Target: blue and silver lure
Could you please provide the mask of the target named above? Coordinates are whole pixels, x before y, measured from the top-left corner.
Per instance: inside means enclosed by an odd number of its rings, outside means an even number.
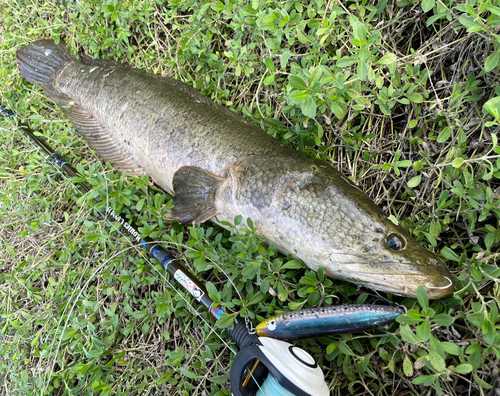
[[[334,334],[349,333],[363,331],[379,327],[392,322],[400,315],[405,313],[402,309],[398,307],[381,305],[364,305],[352,304],[354,305],[331,306],[327,306],[288,312],[267,319],[260,323],[256,328],[256,335],[263,337],[267,337],[283,339],[296,339],[326,336]]]

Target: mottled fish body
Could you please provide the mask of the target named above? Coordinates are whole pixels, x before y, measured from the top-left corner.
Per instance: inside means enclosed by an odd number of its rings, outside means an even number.
[[[392,322],[400,315],[404,313],[400,308],[391,306],[377,305],[355,305],[329,306],[288,312],[275,316],[269,318],[259,324],[256,328],[256,333],[258,336],[282,339],[298,339],[349,333],[364,331],[383,326]]]
[[[26,79],[43,87],[46,94],[58,104],[95,151],[118,169],[139,174],[147,172],[160,187],[175,195],[172,217],[183,223],[200,223],[207,220],[232,222],[237,215],[251,218],[260,235],[276,245],[281,252],[302,259],[313,271],[323,266],[328,276],[400,295],[415,296],[418,285],[423,285],[431,298],[443,297],[454,291],[450,273],[436,257],[417,243],[400,227],[393,224],[384,212],[343,175],[326,163],[293,150],[222,106],[217,105],[198,91],[176,80],[150,74],[128,67],[91,59],[77,60],[63,45],[41,39],[17,51],[19,69]]]

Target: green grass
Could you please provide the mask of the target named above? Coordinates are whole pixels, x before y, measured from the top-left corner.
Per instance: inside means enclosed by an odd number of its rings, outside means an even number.
[[[203,93],[245,115],[247,119],[293,147],[328,161],[347,175],[429,249],[441,255],[453,273],[457,288],[455,295],[440,301],[427,301],[425,293],[417,299],[388,298],[409,307],[408,314],[389,327],[360,334],[327,337],[297,342],[323,366],[332,395],[493,395],[500,388],[499,249],[500,149],[497,144],[500,119],[500,0],[436,1],[265,1],[147,0],[19,1],[0,6],[0,100],[45,137],[49,143],[85,172],[97,195],[108,193],[114,210],[128,212],[127,205],[139,211],[142,232],[170,247],[207,285],[213,297],[257,322],[272,313],[316,305],[324,288],[326,295],[336,294],[343,303],[380,301],[373,292],[322,277],[265,246],[250,227],[246,235],[235,235],[208,224],[193,228],[170,223],[165,218],[171,207],[170,198],[145,179],[116,173],[96,157],[54,104],[21,77],[16,67],[15,50],[38,38],[64,39],[73,51],[129,63],[155,73],[172,76],[200,89]],[[186,306],[191,297],[171,289],[158,265],[149,263],[114,229],[100,220],[92,198],[80,196],[6,120],[0,120],[0,394],[13,395],[120,395],[124,394],[227,395],[232,356],[223,329],[210,327]]]

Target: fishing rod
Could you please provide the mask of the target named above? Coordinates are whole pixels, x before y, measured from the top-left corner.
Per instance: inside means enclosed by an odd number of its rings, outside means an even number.
[[[249,332],[244,318],[238,317],[233,329],[227,329],[228,336],[237,344],[239,351],[234,355],[230,376],[231,390],[234,396],[273,396],[277,395],[292,396],[325,396],[330,394],[322,371],[312,356],[302,349],[294,345],[278,339],[261,337],[254,333]],[[121,224],[128,234],[146,250],[151,258],[156,259],[166,271],[172,276],[217,320],[232,312],[214,301],[209,297],[206,288],[185,267],[158,244],[147,237],[142,237],[136,226],[112,210],[110,206],[106,206],[103,216],[111,224],[110,217]],[[22,135],[26,134],[28,140],[35,143],[47,156],[46,161],[68,177],[79,177],[78,173],[68,162],[41,139],[36,136],[31,128],[24,123],[17,121],[18,128],[23,130]],[[6,117],[14,121],[16,115],[4,106],[0,104],[0,112]],[[92,189],[86,182],[79,182],[80,187],[88,194]],[[103,201],[100,196],[97,201]]]

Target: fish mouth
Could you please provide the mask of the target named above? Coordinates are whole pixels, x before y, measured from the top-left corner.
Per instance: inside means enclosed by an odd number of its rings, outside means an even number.
[[[362,286],[390,293],[407,297],[416,297],[417,288],[421,285],[426,291],[430,299],[439,299],[450,295],[454,290],[454,285],[451,274],[447,268],[442,264],[438,262],[438,264],[430,263],[426,265],[417,264],[407,261],[384,261],[380,262],[366,261],[357,261],[355,262],[345,262],[341,264],[342,271],[330,274],[332,277],[341,278]]]
[[[434,278],[431,283],[424,281],[420,281],[416,279],[412,279],[408,282],[394,282],[386,283],[370,280],[368,284],[364,282],[360,283],[365,286],[397,295],[415,298],[417,295],[417,290],[418,286],[423,286],[426,291],[429,298],[432,299],[438,299],[443,298],[454,292],[454,284],[451,277],[443,275],[439,278]],[[408,276],[405,277],[408,281]],[[419,276],[412,276],[416,278]]]

